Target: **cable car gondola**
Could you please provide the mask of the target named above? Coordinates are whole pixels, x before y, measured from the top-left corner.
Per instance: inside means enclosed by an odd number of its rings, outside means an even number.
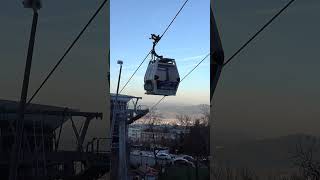
[[[153,34],[152,34],[150,39],[154,40],[153,44],[153,48],[151,52],[151,59],[147,68],[147,70],[144,79],[144,89],[146,90],[146,94],[153,95],[175,96],[180,82],[180,79],[176,63],[174,59],[168,58],[163,58],[163,56],[160,56],[156,54],[155,49],[154,51],[155,46],[160,39],[159,35],[157,36]]]

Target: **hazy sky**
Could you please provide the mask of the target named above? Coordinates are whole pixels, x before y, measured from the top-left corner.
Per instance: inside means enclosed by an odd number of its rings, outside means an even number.
[[[152,42],[149,38],[151,33],[162,34],[165,29],[184,2],[184,0],[166,0],[162,1],[152,0],[135,1],[117,0],[111,2],[111,36],[111,68],[111,91],[115,93],[119,69],[119,65],[116,64],[118,59],[124,60],[122,78],[120,87],[122,87],[152,47]],[[190,0],[165,35],[156,48],[157,53],[164,56],[176,59],[181,78],[186,74],[209,52],[210,40],[210,31],[209,27],[210,17],[209,0],[200,0],[194,1]],[[163,103],[179,103],[190,104],[209,103],[209,71],[209,58],[192,73],[191,75],[180,84],[176,97],[168,97]],[[143,87],[144,77],[148,62],[150,58],[148,58],[127,86],[122,93],[143,97],[143,102],[149,103],[154,103],[162,97],[158,96],[145,95]]]
[[[319,109],[320,101],[319,69],[320,65],[319,57],[320,23],[320,0],[297,0],[288,10],[224,69],[215,96],[215,110],[216,128],[231,131],[253,132],[261,135],[276,135],[301,132],[320,135],[320,113]],[[215,2],[215,13],[225,52],[227,58],[268,20],[272,16],[288,2],[288,0],[271,0],[267,1],[259,0],[244,0],[240,1],[228,0],[220,0]]]
[[[86,107],[86,105],[82,105],[84,98],[89,103],[96,100],[105,94],[106,76],[106,32],[106,13],[104,10],[96,19],[63,62],[59,68],[39,94],[34,102],[50,103],[62,105],[80,106]],[[65,50],[101,3],[101,1],[77,1],[73,0],[68,2],[62,1],[43,1],[43,7],[39,12],[39,20],[36,39],[31,77],[29,94],[32,94],[36,88],[40,85],[40,82],[62,55]],[[0,71],[1,93],[0,97],[6,99],[19,99],[26,56],[32,18],[32,10],[23,8],[22,1],[11,1],[7,0],[2,3],[0,10],[1,32],[0,35],[1,62]],[[74,100],[72,102],[68,101],[70,99]],[[89,109],[94,111],[94,107]]]
[[[65,59],[61,65],[34,100],[34,102],[38,103],[76,108],[83,111],[102,112],[106,112],[107,76],[107,22],[106,5],[104,10],[100,13],[79,41]],[[41,83],[45,76],[62,55],[67,47],[74,39],[101,3],[101,0],[87,1],[68,0],[68,1],[59,0],[57,1],[43,1],[43,7],[39,12],[39,18],[30,83],[29,93],[29,97]],[[0,34],[0,76],[1,90],[0,99],[19,100],[27,50],[32,18],[32,10],[23,8],[22,0],[5,0],[1,2],[0,11],[0,21],[1,25]]]
[[[276,135],[300,132],[319,134],[320,106],[320,97],[319,72],[320,62],[318,56],[320,26],[318,22],[320,18],[320,2],[316,0],[297,0],[286,12],[224,69],[215,96],[215,114],[216,126],[220,129],[270,135]],[[107,47],[106,12],[102,12],[65,60],[62,65],[39,94],[34,102],[78,108],[84,111],[105,111],[106,79],[106,61]],[[182,4],[183,0],[167,1],[145,0],[138,3],[131,1],[117,0],[111,2],[111,78],[112,92],[114,92],[118,70],[117,59],[123,59],[124,65],[121,88],[152,46],[152,42],[148,39],[151,33],[161,34]],[[29,94],[32,94],[48,71],[56,62],[70,42],[102,1],[61,1],[44,1],[40,14],[31,78]],[[1,60],[0,71],[1,92],[0,98],[19,100],[32,16],[31,10],[22,8],[21,1],[4,0],[0,7],[0,20],[1,24],[0,37]],[[176,59],[182,77],[209,51],[209,0],[196,1],[190,0],[167,33],[157,46],[158,53]],[[226,56],[227,58],[279,9],[288,1],[282,0],[244,0],[240,1],[228,0],[215,1],[215,12]],[[166,103],[181,102],[195,104],[209,102],[209,61],[207,60],[180,85],[177,96],[167,98]],[[123,93],[142,96],[145,102],[155,102],[161,97],[144,95],[143,86],[143,78],[146,68],[146,62],[126,88]]]

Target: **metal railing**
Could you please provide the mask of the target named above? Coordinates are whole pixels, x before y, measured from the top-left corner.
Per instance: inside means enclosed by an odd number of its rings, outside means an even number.
[[[86,148],[86,152],[97,153],[110,153],[111,151],[111,147],[108,146],[112,143],[109,142],[113,140],[110,138],[93,138],[92,140],[88,142]]]

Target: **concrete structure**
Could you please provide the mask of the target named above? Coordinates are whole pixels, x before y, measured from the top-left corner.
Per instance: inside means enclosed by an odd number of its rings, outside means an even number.
[[[110,152],[100,151],[97,139],[94,139],[86,145],[83,144],[90,122],[94,119],[102,119],[102,113],[92,112],[83,112],[75,109],[37,104],[30,104],[27,108],[25,112],[22,149],[21,159],[19,161],[18,179],[32,180],[39,179],[58,180],[71,179],[77,180],[84,179],[96,179],[100,177],[108,171],[109,163],[109,158]],[[18,117],[17,110],[20,102],[4,100],[0,100],[0,179],[8,179],[8,175],[12,146],[16,133],[14,130],[14,120]],[[73,131],[75,135],[77,144],[74,150],[67,151],[60,148],[60,139],[63,125],[68,121],[71,121]],[[76,128],[73,117],[80,117],[77,121],[83,120],[83,126],[80,130]],[[105,138],[101,138],[98,140],[105,140]]]
[[[130,125],[128,131],[128,135],[131,141],[136,142],[153,142],[153,134],[156,141],[161,141],[161,139],[170,140],[174,140],[179,138],[181,133],[188,133],[188,129],[184,127],[180,126],[162,125],[156,125],[153,127],[155,131],[149,131],[148,128],[148,124],[132,124],[134,125]]]
[[[132,123],[147,114],[150,111],[147,109],[143,109],[142,106],[138,106],[138,101],[142,97],[137,97],[119,94],[117,98],[115,94],[111,93],[111,121],[114,119],[114,122],[111,122],[112,144],[111,147],[112,154],[111,165],[111,179],[115,180],[119,179],[119,175],[127,174],[129,154],[128,145],[127,147],[128,139],[128,125]],[[134,103],[130,106],[129,102]]]

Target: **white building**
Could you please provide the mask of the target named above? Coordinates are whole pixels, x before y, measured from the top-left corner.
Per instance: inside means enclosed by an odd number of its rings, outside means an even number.
[[[184,127],[178,126],[163,125],[159,125],[152,127],[154,128],[153,132],[148,130],[149,126],[148,124],[134,124],[129,126],[128,131],[128,136],[130,140],[134,141],[147,142],[151,142],[155,139],[158,142],[164,139],[165,140],[174,140],[178,138],[179,138],[180,134],[183,133],[188,133],[188,129]]]

